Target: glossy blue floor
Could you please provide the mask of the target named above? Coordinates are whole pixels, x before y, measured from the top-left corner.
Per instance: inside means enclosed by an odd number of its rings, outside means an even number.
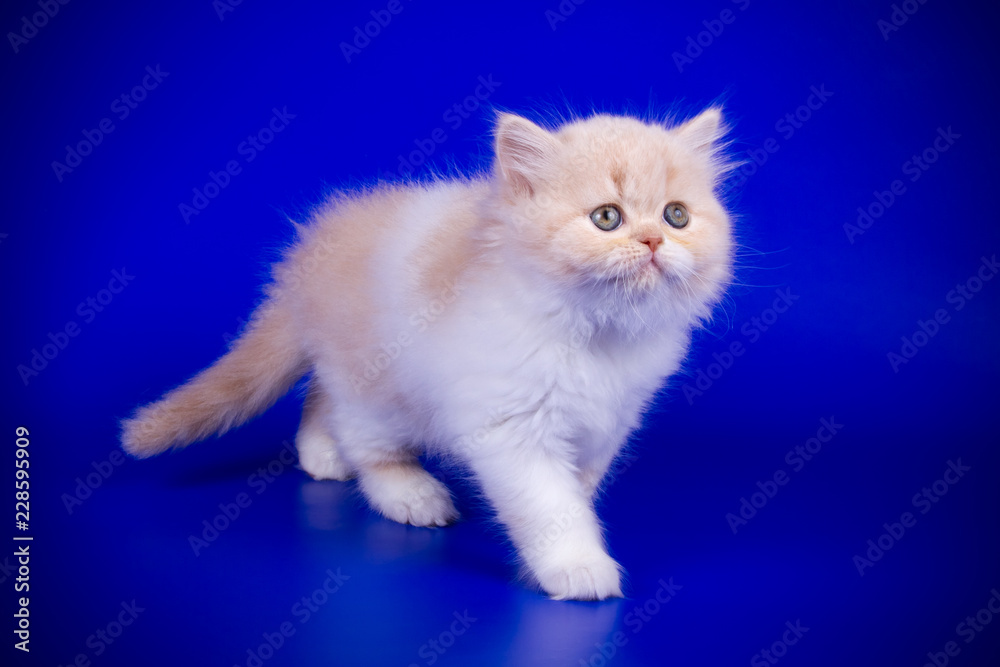
[[[568,665],[928,665],[1000,665],[1000,439],[997,384],[1000,377],[1000,225],[996,224],[998,10],[983,3],[920,2],[768,3],[744,0],[623,6],[597,0],[530,3],[265,3],[228,0],[105,5],[21,0],[4,4],[4,218],[0,225],[4,325],[3,433],[0,480],[9,525],[0,570],[5,665]],[[328,190],[488,166],[491,125],[496,108],[545,118],[553,109],[687,115],[721,101],[740,166],[724,188],[741,247],[736,282],[709,328],[698,333],[684,373],[671,379],[620,461],[599,505],[611,552],[627,571],[625,598],[595,603],[551,601],[520,581],[512,549],[467,471],[426,463],[454,492],[462,521],[436,530],[394,524],[368,511],[354,482],[313,481],[299,469],[291,445],[302,404],[301,385],[256,421],[221,438],[149,460],[131,460],[118,447],[118,420],[212,362],[240,330],[296,220]]]

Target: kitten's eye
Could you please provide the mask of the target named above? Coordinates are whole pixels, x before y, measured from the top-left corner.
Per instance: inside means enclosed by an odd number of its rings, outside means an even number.
[[[596,209],[590,214],[590,218],[597,227],[605,231],[611,231],[618,228],[622,222],[622,215],[618,208],[612,205],[605,205]]]
[[[671,202],[665,208],[663,214],[664,221],[671,225],[672,227],[680,229],[686,226],[690,219],[689,213],[684,204],[677,202]]]

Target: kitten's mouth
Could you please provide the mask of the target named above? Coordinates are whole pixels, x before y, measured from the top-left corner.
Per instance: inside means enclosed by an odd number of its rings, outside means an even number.
[[[651,253],[640,257],[633,257],[619,265],[614,274],[602,276],[610,284],[626,285],[630,288],[641,292],[650,291],[674,279],[674,272],[670,267],[669,260],[656,254]]]
[[[658,259],[654,253],[645,258],[640,259],[633,264],[631,275],[631,281],[634,287],[644,291],[653,289],[658,285],[670,279],[670,273],[665,262],[662,258]]]
[[[664,259],[658,257],[655,253],[651,253],[648,260],[641,263],[640,273],[655,273],[664,278],[668,277],[668,266]]]

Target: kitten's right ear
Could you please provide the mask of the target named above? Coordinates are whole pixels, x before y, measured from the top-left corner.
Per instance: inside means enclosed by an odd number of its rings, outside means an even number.
[[[504,113],[498,117],[495,133],[495,144],[496,166],[505,182],[518,194],[532,196],[539,182],[551,168],[553,157],[558,147],[556,139],[551,133],[528,120],[517,115]]]

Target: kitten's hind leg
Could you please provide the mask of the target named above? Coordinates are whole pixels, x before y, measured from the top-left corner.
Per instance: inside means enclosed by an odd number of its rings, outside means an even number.
[[[458,518],[459,514],[453,503],[448,490],[441,482],[427,472],[413,456],[407,459],[386,461],[362,465],[359,469],[359,483],[362,491],[372,507],[386,517],[400,523],[431,527],[448,525]]]
[[[354,473],[339,452],[337,443],[330,434],[328,424],[333,415],[333,404],[329,395],[315,378],[311,378],[303,410],[302,419],[295,440],[301,467],[316,480],[334,480],[345,481],[353,477]]]
[[[421,466],[413,449],[404,442],[405,434],[394,432],[384,415],[369,414],[363,406],[341,406],[337,416],[337,430],[342,446],[342,451],[351,468],[357,471],[360,489],[372,508],[391,520],[417,526],[444,526],[456,520],[459,516],[447,488]]]

